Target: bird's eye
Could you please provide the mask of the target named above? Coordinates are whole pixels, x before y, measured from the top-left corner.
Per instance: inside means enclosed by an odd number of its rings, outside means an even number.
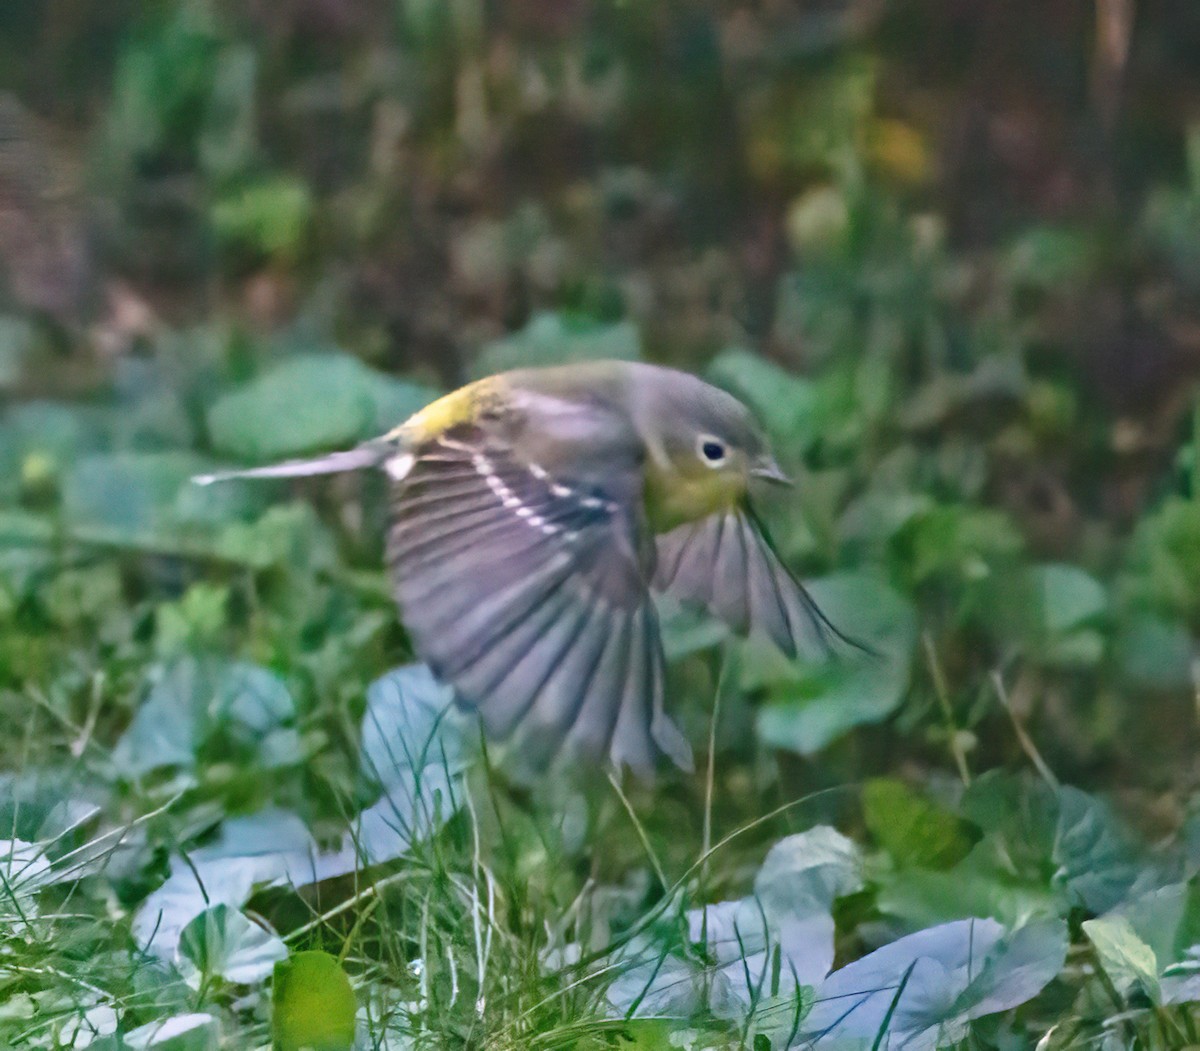
[[[727,449],[724,443],[710,436],[701,436],[698,442],[698,447],[701,458],[710,466],[717,467],[724,463],[727,456]]]

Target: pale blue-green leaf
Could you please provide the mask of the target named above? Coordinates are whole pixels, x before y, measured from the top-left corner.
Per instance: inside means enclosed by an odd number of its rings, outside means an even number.
[[[967,919],[945,924],[904,937],[833,973],[817,990],[816,1004],[804,1024],[804,1040],[828,1041],[834,1047],[837,1040],[877,1041],[882,1033],[885,1047],[903,1047],[908,1051],[931,1051],[964,1038],[970,1020],[1017,1006],[1034,996],[1061,971],[1067,947],[1066,926],[1060,920],[1034,924],[1030,932],[1007,935],[1001,925],[990,919]]]
[[[377,422],[379,400],[393,381],[370,369],[356,358],[339,352],[310,353],[287,360],[240,387],[221,396],[208,411],[207,422],[212,443],[218,451],[255,463],[350,444],[370,435]]]
[[[242,912],[225,904],[218,904],[197,916],[182,931],[177,951],[180,970],[189,985],[198,989],[208,978],[219,977],[236,984],[248,985],[262,982],[272,973],[275,962],[287,957],[287,948],[277,935],[250,921]]]
[[[818,667],[791,665],[760,643],[744,659],[743,685],[749,688],[766,687],[768,701],[760,710],[757,726],[760,737],[768,744],[807,755],[815,753],[851,727],[884,719],[901,703],[908,686],[916,634],[916,617],[911,603],[878,579],[864,574],[842,574],[811,582],[810,595],[831,621],[850,636],[861,640],[875,652],[861,653],[842,645],[843,658]]]
[[[690,1018],[703,1006],[702,973],[697,965],[658,946],[654,940],[647,937],[637,937],[622,951],[618,976],[609,984],[606,994],[612,1013],[618,1016]],[[718,976],[714,984],[723,988],[724,976]],[[720,999],[720,988],[713,988],[712,997]]]
[[[1200,883],[1194,878],[1187,882],[1177,882],[1156,888],[1083,925],[1108,975],[1123,994],[1136,986],[1156,1003],[1173,1004],[1200,1001]]]
[[[1080,905],[1093,913],[1104,913],[1160,877],[1158,870],[1140,858],[1107,804],[1071,786],[1053,787],[1033,778],[1018,778],[991,771],[976,779],[962,798],[962,815],[984,829],[985,835],[971,856],[980,862],[989,859],[996,873],[1007,873],[1007,882],[1050,890],[1056,897],[1062,914]]]
[[[1065,922],[1048,919],[1024,924],[1007,934],[960,996],[955,1006],[957,1011],[972,1019],[1003,1011],[1033,999],[1058,975],[1064,964],[1069,942],[1068,928]]]
[[[834,919],[827,910],[795,914],[769,911],[759,899],[749,897],[738,900],[721,902],[690,911],[687,915],[689,939],[714,966],[704,974],[709,979],[707,1007],[720,1018],[744,1020],[759,1001],[772,1001],[777,1007],[794,1001],[795,997],[823,980],[834,960]]]
[[[226,726],[233,734],[251,742],[294,717],[295,705],[285,685],[273,672],[248,662],[186,657],[151,670],[152,687],[114,749],[114,762],[122,773],[140,775],[165,766],[192,766],[198,750],[215,730]]]
[[[134,917],[133,928],[136,944],[160,957],[173,958],[183,928],[205,910],[219,904],[241,907],[255,889],[289,883],[298,886],[354,869],[353,862],[328,866],[305,824],[293,813],[269,808],[255,814],[227,819],[216,841],[190,851],[186,861],[181,857],[171,857],[169,878],[147,898]]]
[[[112,1047],[129,1049],[129,1051],[145,1051],[152,1048],[156,1051],[218,1051],[221,1045],[221,1032],[218,1018],[206,1013],[190,1013],[148,1023],[125,1034],[118,1040],[114,1037],[107,1037],[104,1041],[113,1040]],[[109,1046],[106,1042],[90,1045],[94,1048],[102,1048],[106,1051]]]
[[[414,844],[432,836],[463,802],[465,788],[460,779],[437,763],[394,778],[377,801],[363,811],[354,822],[341,855],[370,865],[385,862],[405,855]],[[350,870],[357,866],[348,864]]]
[[[852,893],[861,888],[863,879],[863,859],[859,846],[829,826],[817,826],[804,832],[788,836],[774,844],[768,853],[754,881],[755,894],[772,914],[800,916],[830,911],[836,898]]]
[[[98,1047],[97,1040],[115,1033],[119,1025],[120,1017],[115,1009],[109,1004],[101,1003],[83,1009],[83,1004],[77,1006],[81,1013],[65,1021],[60,1032],[60,1038],[62,1045],[74,1051]]]
[[[861,888],[861,858],[855,845],[830,827],[820,826],[780,841],[772,848],[757,876],[754,895],[691,909],[686,914],[689,948],[668,945],[651,937],[638,938],[614,959],[623,971],[607,992],[611,1004],[618,1013],[626,1013],[636,1004],[636,1014],[687,1017],[702,1005],[719,1017],[743,1022],[753,1013],[764,1035],[786,1033],[807,1007],[810,987],[824,978],[834,960],[834,921],[830,912],[835,898]]]
[[[1104,586],[1092,576],[1078,567],[1066,564],[1043,564],[1032,568],[1029,572],[1039,606],[1044,629],[1051,635],[1069,632],[1103,615],[1107,608],[1107,595]]]
[[[398,783],[412,784],[412,774],[430,768],[448,768],[453,774],[462,769],[473,757],[477,739],[471,733],[471,722],[454,708],[452,691],[437,681],[425,665],[411,664],[393,670],[375,680],[367,690],[367,708],[362,723],[361,762],[363,773],[385,787]]]
[[[1194,646],[1191,634],[1184,623],[1162,619],[1149,615],[1136,615],[1121,627],[1114,648],[1117,663],[1124,677],[1135,684],[1157,689],[1181,689],[1191,685],[1191,670],[1194,653]]]
[[[406,854],[413,843],[432,834],[461,805],[464,789],[460,774],[477,755],[478,729],[472,718],[454,707],[452,691],[437,681],[425,665],[407,665],[382,676],[369,686],[367,710],[362,723],[361,768],[369,781],[382,787],[382,796],[359,816],[344,850],[357,849],[364,861],[375,864]]]
[[[0,920],[10,922],[20,919],[26,919],[37,914],[35,897],[42,887],[53,881],[50,862],[40,845],[16,839],[0,840]]]
[[[209,711],[210,717],[220,722],[228,720],[249,738],[256,739],[295,717],[295,703],[287,687],[279,676],[267,669],[249,662],[235,661],[223,667]]]
[[[459,773],[472,757],[473,738],[465,736],[463,716],[446,708],[451,697],[423,666],[408,666],[383,677],[370,687],[362,737],[362,772],[368,780],[384,790],[378,799],[355,818],[337,849],[321,851],[303,822],[287,811],[270,810],[226,821],[217,842],[191,851],[187,859],[172,858],[170,878],[141,906],[133,925],[138,942],[158,955],[172,954],[184,927],[207,908],[220,903],[240,908],[256,887],[288,883],[298,887],[355,871],[360,865],[384,862],[406,853],[415,841],[430,836],[461,804],[465,790]],[[198,691],[217,712],[228,712],[230,695],[202,688]],[[192,688],[194,673],[184,672],[183,687]],[[276,716],[283,711],[267,705],[266,711]]]
[[[262,738],[258,748],[258,757],[264,768],[269,770],[285,768],[298,765],[316,753],[327,739],[322,733],[303,735],[296,727],[286,726],[271,730]]]
[[[207,461],[191,453],[177,451],[150,453],[129,452],[88,455],[73,461],[66,471],[62,483],[63,509],[69,521],[104,526],[132,534],[147,533],[191,519],[232,517],[246,493],[231,493],[209,498],[189,480],[208,466]]]
[[[52,469],[59,469],[86,453],[99,451],[104,444],[103,433],[94,415],[81,410],[79,406],[56,402],[34,400],[15,405],[4,414],[0,432],[7,440],[19,461],[31,458],[43,459]]]

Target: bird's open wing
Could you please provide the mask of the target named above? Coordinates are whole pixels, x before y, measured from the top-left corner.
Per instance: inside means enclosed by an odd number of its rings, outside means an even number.
[[[657,538],[657,565],[653,583],[654,589],[708,610],[741,635],[754,630],[763,632],[789,657],[803,656],[810,659],[825,659],[839,652],[839,642],[860,650],[864,647],[845,636],[827,619],[775,551],[761,525],[748,507],[737,507],[676,528]]]
[[[614,484],[603,489],[552,475],[475,426],[456,427],[417,451],[411,471],[397,485],[388,549],[400,612],[421,658],[469,704],[478,709],[489,733],[502,737],[517,731],[523,752],[547,757],[560,747],[595,755],[609,754],[615,763],[649,772],[660,749],[682,766],[690,766],[690,750],[663,710],[664,663],[658,626],[639,549],[639,513],[611,494],[636,488]],[[618,476],[620,463],[608,466]]]

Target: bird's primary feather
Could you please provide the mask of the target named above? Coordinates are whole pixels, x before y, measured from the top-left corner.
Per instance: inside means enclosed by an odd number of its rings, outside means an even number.
[[[685,767],[691,764],[690,750],[664,711],[663,654],[648,584],[652,566],[643,562],[638,508],[613,496],[628,489],[638,464],[609,460],[609,485],[554,475],[535,462],[521,461],[501,438],[478,427],[462,424],[416,450],[414,468],[397,487],[387,550],[398,603],[418,652],[467,704],[477,709],[490,733],[499,738],[518,731],[525,754],[547,758],[561,747],[649,771],[660,750]]]
[[[838,655],[839,643],[854,648],[862,648],[834,627],[775,552],[763,528],[748,507],[741,506],[682,525],[657,537],[657,565],[653,585],[656,590],[670,594],[684,602],[702,607],[742,635],[756,629],[764,633],[786,656],[822,660]]]

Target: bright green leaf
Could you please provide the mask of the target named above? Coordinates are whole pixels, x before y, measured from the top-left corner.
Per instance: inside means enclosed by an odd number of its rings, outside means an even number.
[[[1126,917],[1117,915],[1084,921],[1083,929],[1095,949],[1102,967],[1119,992],[1127,996],[1136,985],[1154,1002],[1160,1002],[1161,996],[1158,980],[1158,962],[1153,949],[1140,939]]]
[[[978,838],[978,832],[960,819],[938,808],[918,795],[901,782],[893,779],[879,778],[868,781],[863,790],[863,809],[867,827],[898,864],[937,869],[951,868],[966,856]]]
[[[275,1048],[279,1051],[346,1051],[353,1046],[357,1006],[355,994],[348,977],[335,957],[319,950],[296,953],[275,965],[274,975],[272,1029]]]
[[[293,258],[299,253],[312,218],[313,206],[312,194],[305,182],[292,176],[276,175],[231,190],[217,201],[213,207],[212,216],[218,239],[230,247],[276,257]]]

